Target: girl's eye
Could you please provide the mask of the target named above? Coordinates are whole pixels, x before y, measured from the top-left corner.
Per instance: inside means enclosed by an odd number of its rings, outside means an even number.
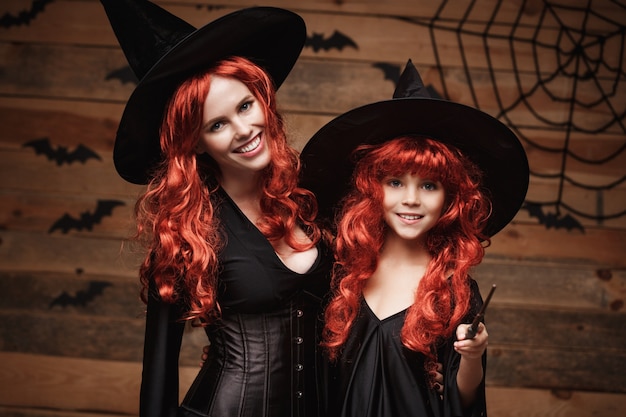
[[[402,184],[400,180],[394,179],[392,179],[388,181],[389,186],[393,187],[394,188],[400,187]]]
[[[423,184],[423,188],[427,190],[432,191],[437,189],[437,187],[436,183],[431,182],[427,182]]]
[[[220,129],[223,125],[223,123],[221,122],[216,122],[210,127],[210,131],[214,132],[220,130]]]

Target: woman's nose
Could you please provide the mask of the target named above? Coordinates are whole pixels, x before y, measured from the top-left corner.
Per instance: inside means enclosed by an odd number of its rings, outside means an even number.
[[[250,136],[252,132],[252,128],[243,118],[238,118],[233,121],[233,126],[235,134],[238,139],[246,139]]]

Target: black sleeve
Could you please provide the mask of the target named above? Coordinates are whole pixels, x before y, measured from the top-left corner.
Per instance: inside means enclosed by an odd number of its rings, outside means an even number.
[[[140,395],[140,417],[175,417],[177,412],[179,384],[178,363],[179,355],[184,329],[184,322],[180,321],[181,309],[177,304],[169,304],[162,301],[153,285],[151,285],[148,299],[144,346],[143,367]]]
[[[444,369],[444,390],[443,413],[445,417],[487,417],[486,406],[485,386],[486,364],[486,350],[482,358],[483,372],[483,378],[477,390],[475,402],[469,409],[463,409],[461,405],[456,380],[461,356],[453,348],[453,344],[456,339],[456,334],[447,342],[443,350],[444,352],[442,357]],[[477,283],[472,278],[471,283],[471,294],[470,309],[462,323],[470,323],[481,308],[483,301],[479,291]]]

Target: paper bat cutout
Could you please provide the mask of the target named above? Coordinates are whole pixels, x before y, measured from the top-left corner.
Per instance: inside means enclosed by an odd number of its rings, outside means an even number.
[[[133,84],[137,84],[138,80],[136,76],[133,72],[129,65],[112,71],[105,77],[105,81],[117,79],[123,84],[129,83]]]
[[[124,202],[116,200],[98,200],[96,209],[93,213],[87,212],[81,213],[80,217],[76,218],[66,213],[52,225],[48,232],[49,234],[59,229],[63,234],[67,234],[71,230],[76,230],[81,231],[84,229],[91,231],[94,225],[100,223],[105,216],[110,216],[115,207],[125,205]]]
[[[313,48],[314,52],[318,52],[320,50],[325,50],[327,51],[333,48],[337,49],[341,51],[345,47],[351,47],[358,49],[357,44],[349,37],[336,30],[329,38],[324,38],[323,34],[314,33],[311,37],[306,36],[305,47],[309,46]]]
[[[379,62],[372,64],[372,66],[379,69],[383,71],[384,76],[384,80],[391,80],[396,86],[399,80],[401,72],[401,67],[398,65],[391,64],[383,62]]]
[[[0,27],[8,28],[14,26],[29,25],[31,21],[35,19],[40,13],[44,11],[45,6],[55,0],[33,0],[31,4],[30,10],[24,10],[20,12],[17,16],[12,15],[8,12],[4,14],[4,16],[0,17]]]
[[[556,229],[564,228],[570,231],[573,229],[578,229],[583,233],[585,232],[583,227],[575,218],[568,214],[562,216],[552,213],[544,213],[542,206],[539,204],[526,202],[521,208],[526,209],[531,217],[536,217],[539,221],[539,223],[545,225],[547,230],[553,227]]]
[[[37,155],[42,154],[46,156],[48,160],[55,161],[59,167],[65,163],[70,164],[76,161],[78,161],[84,164],[89,159],[94,159],[101,160],[101,157],[95,152],[81,144],[79,144],[77,148],[70,152],[68,152],[68,147],[58,146],[55,150],[47,137],[30,141],[23,144],[23,147],[32,147]]]
[[[49,309],[57,305],[63,307],[70,306],[81,307],[85,307],[98,296],[103,294],[104,289],[113,285],[109,282],[103,281],[90,281],[87,289],[77,291],[74,295],[70,295],[68,292],[64,291],[57,297],[53,299],[49,305]]]

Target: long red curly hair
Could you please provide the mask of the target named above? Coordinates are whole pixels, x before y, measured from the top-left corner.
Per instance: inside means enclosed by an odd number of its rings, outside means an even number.
[[[469,269],[480,263],[484,255],[484,249],[491,241],[481,233],[490,212],[490,203],[480,189],[481,174],[477,167],[454,148],[428,138],[418,137],[400,137],[380,145],[363,145],[355,151],[357,161],[353,176],[353,188],[344,199],[338,221],[335,245],[335,262],[332,281],[332,298],[325,311],[324,345],[331,359],[337,359],[357,316],[365,283],[377,268],[379,254],[384,243],[387,227],[384,221],[382,204],[383,198],[382,180],[388,176],[399,176],[409,173],[441,182],[446,194],[444,210],[436,225],[428,232],[426,245],[432,259],[418,286],[412,306],[407,310],[401,334],[402,343],[408,348],[426,355],[426,365],[431,367],[436,359],[436,349],[438,342],[451,335],[468,311],[470,298]]]
[[[163,161],[154,173],[145,193],[138,200],[135,207],[137,222],[137,238],[147,246],[148,253],[140,268],[141,292],[142,300],[147,303],[150,281],[153,280],[162,300],[169,303],[182,302],[189,308],[185,318],[196,324],[206,325],[220,315],[216,297],[217,279],[219,268],[219,252],[223,243],[211,196],[215,191],[220,178],[219,166],[207,155],[196,155],[196,146],[201,135],[203,108],[213,76],[230,77],[243,82],[263,107],[265,116],[265,129],[272,156],[270,164],[262,171],[260,185],[262,191],[260,205],[263,215],[259,229],[272,242],[283,238],[295,250],[305,250],[315,245],[322,235],[314,222],[317,211],[317,204],[312,192],[298,187],[300,164],[298,154],[287,142],[283,120],[277,110],[275,89],[269,76],[258,66],[243,57],[233,57],[219,62],[209,70],[190,77],[180,85],[171,98],[162,121],[160,140]],[[295,235],[296,224],[304,227],[311,241],[302,243]]]

